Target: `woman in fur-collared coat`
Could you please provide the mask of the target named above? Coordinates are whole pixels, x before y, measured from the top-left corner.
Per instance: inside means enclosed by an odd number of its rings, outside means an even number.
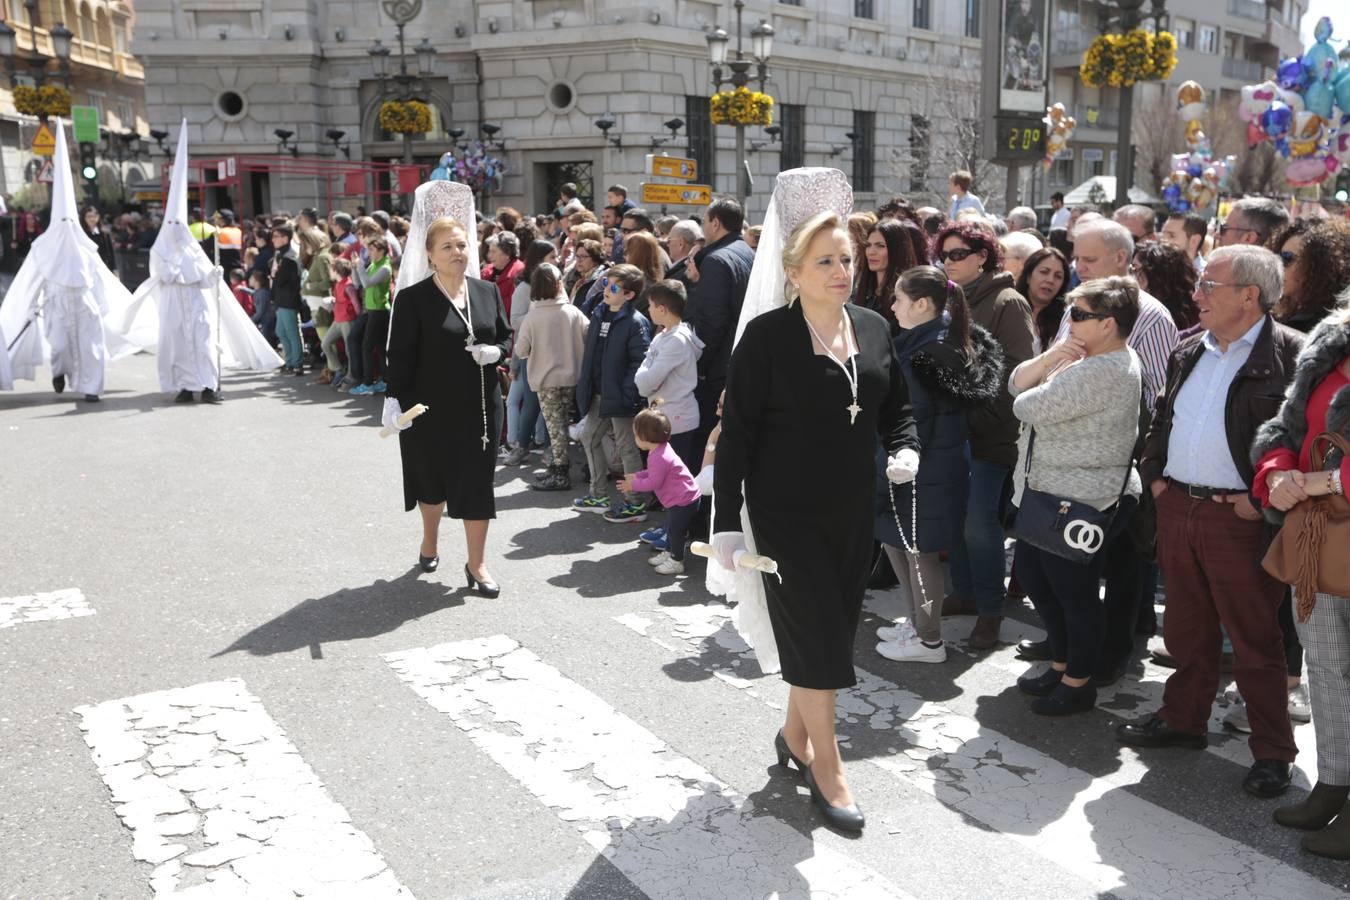
[[[1323,432],[1334,432],[1350,440],[1350,290],[1342,291],[1336,308],[1314,329],[1298,358],[1294,378],[1279,414],[1259,429],[1251,454],[1257,468],[1252,492],[1263,501],[1269,518],[1276,519],[1310,497],[1343,493],[1350,484],[1350,460],[1331,453],[1322,471],[1313,470],[1310,457],[1311,439]],[[1303,838],[1303,848],[1313,853],[1339,859],[1350,858],[1350,702],[1350,597],[1310,591],[1310,597],[1295,589],[1296,628],[1306,652],[1318,761],[1318,782],[1305,801],[1275,811],[1278,823],[1311,832]],[[1324,542],[1321,556],[1350,553],[1350,547],[1331,548]]]
[[[941,635],[943,576],[940,554],[962,543],[969,479],[967,410],[993,402],[1004,380],[1004,355],[1000,344],[983,328],[971,322],[963,291],[933,266],[918,266],[901,274],[891,306],[901,330],[893,342],[910,395],[920,444],[916,510],[910,484],[893,485],[884,477],[885,455],[878,455],[878,495],[875,532],[901,582],[908,581],[913,604],[905,623],[879,630],[878,653],[898,661],[942,662],[946,657]]]

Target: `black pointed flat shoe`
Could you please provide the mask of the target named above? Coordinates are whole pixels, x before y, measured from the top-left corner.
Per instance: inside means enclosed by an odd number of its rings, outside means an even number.
[[[466,577],[468,587],[481,596],[489,598],[494,598],[498,597],[500,593],[500,586],[494,582],[488,581],[479,581],[470,571],[466,563],[464,569],[464,573]]]
[[[427,557],[419,554],[418,561],[419,566],[423,572],[431,573],[437,570],[439,563],[439,555]]]
[[[844,831],[861,832],[865,825],[865,817],[856,803],[845,806],[837,806],[831,805],[820,790],[814,778],[810,766],[803,768],[802,773],[810,792],[811,798],[830,826]]]

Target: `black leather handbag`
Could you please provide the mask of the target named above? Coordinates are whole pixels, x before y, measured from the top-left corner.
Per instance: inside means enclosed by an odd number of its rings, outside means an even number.
[[[1073,562],[1089,563],[1105,545],[1113,530],[1112,526],[1121,506],[1120,500],[1105,510],[1025,486],[1012,530],[1013,537],[1044,551]],[[1035,434],[1033,429],[1028,445],[1025,473],[1029,476]],[[1119,493],[1123,496],[1136,462],[1132,458]]]

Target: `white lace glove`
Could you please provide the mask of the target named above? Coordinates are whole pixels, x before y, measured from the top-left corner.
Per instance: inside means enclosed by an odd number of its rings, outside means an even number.
[[[916,477],[919,466],[919,456],[914,450],[907,448],[901,450],[893,457],[889,458],[886,470],[886,477],[892,484],[903,484],[911,481]]]
[[[407,430],[412,423],[399,424],[398,419],[403,413],[398,400],[392,397],[385,397],[381,421],[383,426],[395,431]]]
[[[710,464],[704,466],[695,477],[695,483],[700,492],[701,496],[712,496],[714,484],[714,465]]]
[[[714,551],[716,561],[725,569],[729,571],[735,571],[736,566],[735,562],[737,554],[746,552],[747,548],[743,532],[721,532],[712,535],[711,543]]]
[[[466,351],[470,353],[477,364],[483,366],[494,364],[498,362],[502,357],[502,352],[500,348],[494,345],[477,344],[473,344],[466,347]]]

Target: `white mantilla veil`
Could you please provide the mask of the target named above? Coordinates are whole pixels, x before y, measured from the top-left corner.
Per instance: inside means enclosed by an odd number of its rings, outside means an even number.
[[[188,227],[188,162],[187,124],[185,118],[181,124],[163,222],[149,255],[149,278],[139,286],[131,303],[121,315],[109,315],[109,325],[142,350],[156,352],[160,345],[161,318],[158,306],[168,303],[186,311],[203,302],[210,323],[212,351],[219,351],[219,365],[225,368],[270,372],[284,363],[259,332],[224,280],[221,271],[206,254]],[[160,353],[161,387],[170,391],[171,374],[166,354]]]
[[[7,350],[12,378],[34,380],[37,367],[50,358],[50,349],[39,318],[47,300],[59,294],[69,295],[67,308],[73,309],[82,302],[104,319],[107,361],[134,353],[137,349],[106,321],[120,313],[131,303],[131,295],[99,257],[96,243],[83,230],[72,178],[64,126],[58,118],[50,123],[56,135],[51,192],[51,215],[48,227],[35,241],[0,304],[0,333],[6,337],[0,351]]]
[[[424,183],[416,189],[409,233],[404,243],[395,293],[406,287],[420,282],[430,275],[425,246],[427,231],[430,225],[439,218],[450,217],[460,223],[465,229],[469,247],[469,263],[465,273],[470,277],[478,277],[481,270],[478,252],[476,213],[474,196],[470,186],[458,182],[437,180]]]
[[[800,223],[820,212],[833,211],[845,220],[853,207],[852,189],[843,173],[833,168],[809,167],[789,170],[779,174],[769,203],[735,334],[738,343],[749,321],[786,303],[784,290],[786,277],[783,267],[783,247],[787,238]],[[779,660],[768,612],[761,572],[745,569],[729,573],[714,561],[710,561],[707,570],[707,587],[711,593],[725,596],[736,604],[732,616],[737,631],[755,651],[761,670],[767,674],[779,671]],[[742,529],[748,552],[756,552],[747,509],[743,506],[741,514]]]

